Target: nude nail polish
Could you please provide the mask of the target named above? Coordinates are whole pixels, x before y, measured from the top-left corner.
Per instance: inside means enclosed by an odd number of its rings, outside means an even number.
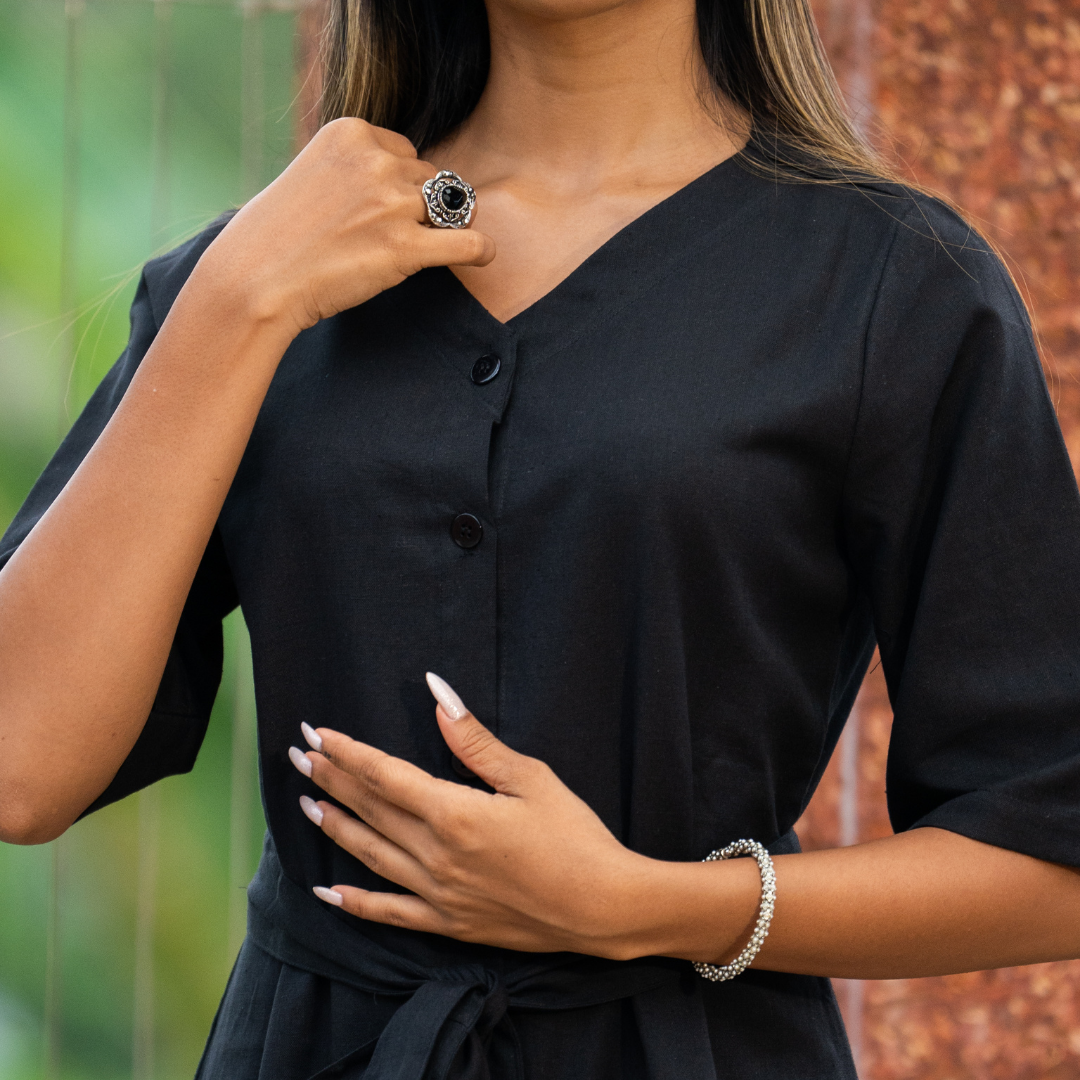
[[[426,679],[429,689],[450,719],[459,720],[467,714],[467,710],[460,698],[446,682],[438,676],[430,672],[426,672]]]
[[[301,722],[301,732],[311,748],[320,753],[323,748],[323,743],[322,739],[315,730],[305,722]]]
[[[325,887],[317,886],[312,888],[314,893],[318,898],[324,901],[335,906],[342,906],[344,897],[339,893]]]
[[[298,748],[294,746],[289,748],[288,754],[291,761],[299,771],[309,778],[312,774],[312,761]]]
[[[305,815],[314,823],[318,826],[321,826],[324,816],[324,812],[319,806],[317,802],[306,795],[302,795],[299,800],[301,808]]]

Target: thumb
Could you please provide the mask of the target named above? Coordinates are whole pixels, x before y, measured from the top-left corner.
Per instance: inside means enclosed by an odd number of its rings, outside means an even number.
[[[522,764],[530,759],[510,749],[469,712],[453,689],[440,676],[427,672],[426,679],[429,688],[438,703],[437,717],[442,734],[448,746],[464,765],[499,793],[518,796],[523,772]]]

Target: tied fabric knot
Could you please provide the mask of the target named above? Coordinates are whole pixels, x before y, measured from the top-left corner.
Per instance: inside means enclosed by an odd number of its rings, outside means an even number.
[[[481,963],[430,963],[429,935],[402,933],[390,950],[369,937],[361,920],[349,921],[285,877],[269,837],[259,870],[249,889],[249,942],[284,964],[383,997],[403,999],[379,1036],[308,1078],[321,1080],[524,1080],[524,1064],[512,1013],[518,1009],[560,1011],[631,999],[650,1080],[717,1080],[700,984],[688,962],[656,957],[622,962],[575,954],[525,954],[479,946],[478,953],[492,958],[500,973]],[[792,832],[769,846],[772,853],[799,848]]]
[[[363,1080],[491,1080],[493,1063],[499,1062],[494,1075],[518,1078],[524,1076],[518,1040],[508,1015],[510,994],[496,974],[478,966],[440,970],[437,977],[422,984],[395,1014],[380,1037]]]
[[[519,1040],[508,1012],[511,996],[501,979],[488,969],[477,967],[441,969],[436,976],[420,986],[395,1014],[380,1037],[364,1077],[368,1080],[474,1080],[490,1080],[494,1076],[517,1079],[524,1076]]]

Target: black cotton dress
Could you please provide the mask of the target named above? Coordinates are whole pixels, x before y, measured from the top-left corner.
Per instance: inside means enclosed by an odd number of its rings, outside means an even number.
[[[855,1075],[828,980],[753,970],[724,985],[700,981],[687,963],[657,959],[621,964],[574,956],[523,954],[363,923],[313,899],[311,885],[341,883],[393,889],[334,846],[299,812],[298,795],[317,791],[286,759],[302,720],[339,729],[450,780],[456,777],[422,674],[437,671],[511,747],[546,760],[628,847],[661,860],[696,860],[733,839],[750,836],[784,852],[835,744],[876,639],[896,712],[887,791],[896,829],[932,825],[1048,860],[1080,866],[1080,501],[1022,308],[1000,264],[951,212],[900,188],[774,183],[728,160],[627,226],[543,299],[502,326],[444,269],[433,269],[300,335],[282,360],[192,590],[154,709],[132,754],[96,806],[193,764],[220,676],[220,618],[240,601],[253,639],[263,794],[271,832],[251,896],[250,928],[200,1067],[201,1080],[464,1080],[835,1080]],[[134,304],[130,346],[94,397],[1,543],[7,557],[58,492],[105,424],[184,280],[220,225],[147,267]]]

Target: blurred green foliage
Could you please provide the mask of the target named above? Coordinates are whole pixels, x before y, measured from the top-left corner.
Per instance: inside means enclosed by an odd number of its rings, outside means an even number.
[[[294,150],[295,16],[286,10],[256,13],[258,49],[241,65],[242,14],[237,7],[182,1],[158,9],[145,0],[31,0],[0,0],[0,529],[7,526],[68,425],[125,344],[128,308],[142,261],[195,231],[245,195],[241,157],[242,79],[248,80],[248,123],[258,145],[247,161],[248,176],[267,183]],[[226,671],[209,732],[194,772],[161,783],[153,944],[154,1080],[192,1076],[233,959],[228,923],[231,890],[230,833],[234,724],[252,724],[246,633],[238,613],[226,622]],[[59,850],[59,1077],[95,1079],[131,1077],[139,801],[137,796],[90,816],[61,839]],[[26,849],[0,845],[0,1080],[35,1080],[43,1075],[46,933],[54,845]],[[64,87],[74,74],[78,136],[76,207],[73,253],[78,295],[74,310],[61,310],[61,223],[64,188]],[[252,791],[249,826],[233,868],[246,878],[254,869],[261,840],[263,813]],[[166,109],[155,111],[155,90],[167,72]],[[66,61],[70,27],[75,26],[76,71]],[[255,775],[250,751],[239,763],[239,774]],[[156,189],[159,221],[151,224]]]

